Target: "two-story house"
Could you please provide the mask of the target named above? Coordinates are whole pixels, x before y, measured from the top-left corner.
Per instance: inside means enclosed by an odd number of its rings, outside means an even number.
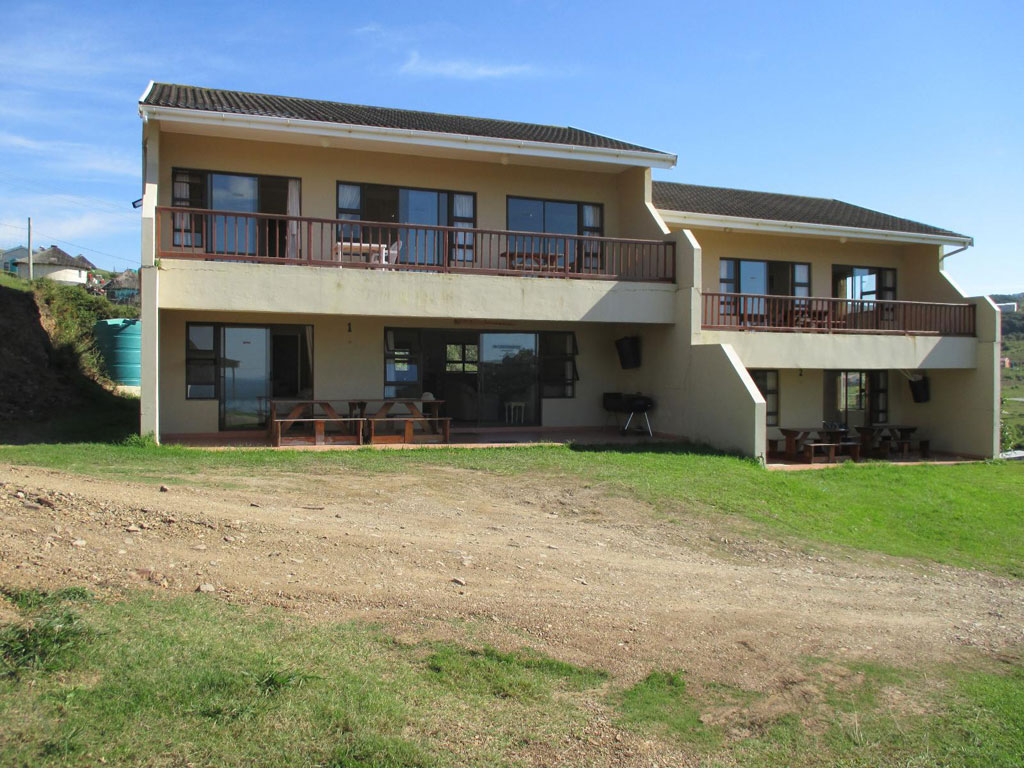
[[[142,259],[143,349],[141,430],[161,437],[216,434],[226,438],[265,428],[277,401],[339,403],[366,401],[433,401],[456,430],[604,428],[615,422],[603,406],[603,392],[644,392],[656,400],[651,420],[657,432],[759,457],[786,426],[912,424],[934,450],[989,457],[998,450],[998,316],[987,298],[965,298],[942,270],[947,251],[971,246],[969,237],[839,202],[652,181],[651,170],[672,168],[676,156],[577,129],[153,83],[142,96],[144,176]]]

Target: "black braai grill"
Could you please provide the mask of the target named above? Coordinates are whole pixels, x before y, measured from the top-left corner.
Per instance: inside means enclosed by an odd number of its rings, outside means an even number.
[[[613,392],[603,394],[603,403],[605,410],[614,413],[629,414],[622,431],[624,435],[629,429],[634,417],[638,415],[642,416],[648,436],[654,437],[649,419],[648,412],[656,405],[651,397],[638,393],[628,394]],[[637,431],[645,431],[638,418]]]

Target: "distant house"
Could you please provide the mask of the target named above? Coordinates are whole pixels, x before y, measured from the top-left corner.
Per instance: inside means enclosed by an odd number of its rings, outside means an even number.
[[[104,287],[107,298],[113,303],[128,305],[138,305],[140,291],[139,272],[129,269],[114,276]]]
[[[73,256],[73,261],[80,265],[87,270],[93,270],[97,269],[96,265],[82,255],[80,254],[74,257]]]
[[[47,278],[57,283],[82,285],[87,284],[89,269],[54,244],[47,248],[36,251],[33,255],[33,278]],[[18,277],[29,279],[29,266],[27,253],[15,261]]]
[[[19,258],[27,257],[28,251],[25,246],[17,246],[7,250],[0,250],[0,271],[15,273],[17,272],[16,263]]]

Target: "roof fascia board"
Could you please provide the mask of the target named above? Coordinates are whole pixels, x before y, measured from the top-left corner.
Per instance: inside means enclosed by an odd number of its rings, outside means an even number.
[[[622,165],[669,169],[675,166],[677,156],[657,153],[576,146],[405,129],[397,129],[265,116],[243,115],[140,104],[139,109],[142,118],[203,125],[228,125],[258,130],[376,141],[502,153],[512,155],[566,159]]]
[[[684,212],[665,209],[658,209],[667,224],[689,227],[731,229],[742,231],[754,231],[775,234],[787,234],[870,240],[880,240],[911,243],[973,245],[973,238],[948,235],[938,235],[809,223],[780,221]]]

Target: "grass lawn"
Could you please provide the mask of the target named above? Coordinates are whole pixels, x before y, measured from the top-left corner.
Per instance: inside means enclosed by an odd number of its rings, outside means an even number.
[[[624,750],[646,742],[649,755],[701,755],[709,766],[1018,766],[1024,758],[1024,677],[1019,666],[999,671],[979,664],[910,671],[865,664],[848,664],[841,684],[826,682],[823,659],[805,660],[806,675],[824,694],[794,713],[743,720],[760,698],[759,693],[707,683],[691,686],[682,672],[656,671],[632,685],[525,650],[506,652],[448,644],[400,644],[369,624],[314,625],[272,609],[246,610],[200,594],[174,599],[139,593],[107,595],[100,600],[74,588],[52,594],[8,591],[0,606],[20,613],[20,621],[0,625],[0,762],[4,766],[74,765],[360,766],[376,768],[515,765],[525,760],[549,763],[555,754],[588,750],[588,729],[599,721],[614,726]],[[744,726],[731,730],[702,715],[724,710]],[[892,707],[893,695],[912,697],[920,706],[912,712]]]
[[[1018,338],[1004,339],[1001,355],[1010,358],[1017,367],[1010,369],[1001,369],[1001,386],[1003,423],[1010,425],[1017,430],[1016,447],[1024,447],[1024,339]],[[1003,447],[1010,448],[1010,444]]]
[[[279,471],[321,474],[349,471],[369,473],[428,471],[436,466],[469,469],[505,475],[525,474],[580,479],[605,486],[610,492],[632,494],[653,504],[659,513],[675,520],[690,515],[718,515],[754,528],[754,533],[832,544],[1024,576],[1024,493],[1024,463],[994,462],[947,466],[905,466],[867,463],[817,471],[769,473],[752,461],[697,452],[684,446],[655,446],[632,449],[572,446],[483,449],[364,450],[327,452],[252,450],[213,451],[189,448],[96,444],[0,446],[0,462],[51,467],[80,473],[168,483],[213,483],[234,473],[267,475]]]

